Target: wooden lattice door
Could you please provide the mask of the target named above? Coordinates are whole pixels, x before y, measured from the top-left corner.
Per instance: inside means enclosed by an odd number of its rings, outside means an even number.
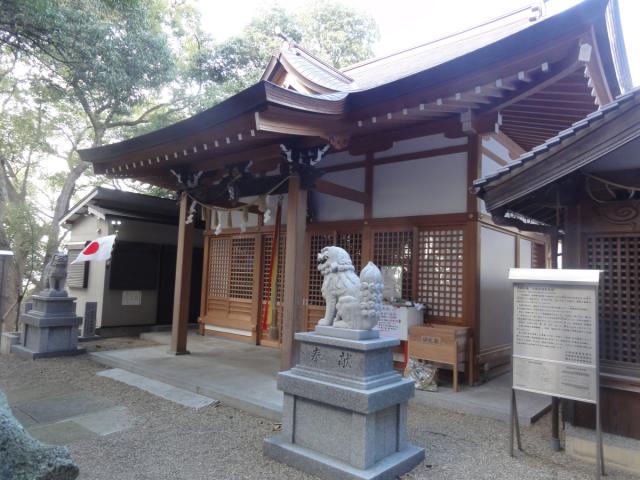
[[[601,361],[622,374],[631,374],[640,378],[640,236],[636,235],[596,235],[587,237],[586,242],[587,268],[602,270],[603,274],[599,291],[599,317],[600,357]]]
[[[206,238],[209,243],[207,271],[206,312],[204,316],[205,329],[215,333],[255,338],[257,326],[260,284],[260,274],[259,239],[257,235],[239,235],[222,237],[210,236]]]
[[[317,268],[317,255],[325,246],[336,245],[346,250],[350,255],[357,273],[360,271],[362,260],[362,232],[340,232],[332,231],[330,232],[312,232],[308,234],[307,241],[306,289],[305,306],[305,320],[308,330],[313,330],[318,321],[324,316],[325,308],[325,304],[321,291],[323,279],[322,275]]]

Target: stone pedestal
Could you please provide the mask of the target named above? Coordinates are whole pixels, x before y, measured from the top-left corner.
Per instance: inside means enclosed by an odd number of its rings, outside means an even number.
[[[20,336],[19,333],[13,332],[7,332],[1,334],[0,343],[0,354],[9,354],[13,346],[18,344]]]
[[[33,296],[33,309],[21,316],[22,330],[19,345],[12,346],[11,352],[22,358],[32,359],[44,357],[75,355],[85,353],[87,349],[78,349],[78,328],[83,318],[75,315],[75,298],[67,296],[67,294],[48,294],[44,292]]]
[[[396,339],[378,338],[378,332],[321,327],[318,333],[296,333],[296,340],[300,342],[300,363],[290,370],[278,374],[278,386],[284,393],[284,405],[282,434],[264,441],[264,455],[303,471],[328,479],[394,479],[412,469],[424,459],[424,449],[410,445],[406,438],[407,401],[415,394],[412,380],[402,378],[393,368],[392,350],[400,343]]]

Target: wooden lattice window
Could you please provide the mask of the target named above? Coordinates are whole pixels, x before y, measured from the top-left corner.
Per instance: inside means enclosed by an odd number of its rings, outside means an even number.
[[[396,232],[375,232],[373,244],[373,261],[378,267],[389,266],[401,266],[403,271],[402,282],[402,297],[409,300],[413,299],[412,289],[413,283],[412,275],[413,273],[412,258],[413,252],[413,231],[398,231]]]
[[[637,366],[640,362],[640,236],[593,236],[587,238],[587,265],[589,269],[596,269],[604,271],[599,294],[600,359],[627,365]]]
[[[253,299],[254,264],[256,241],[255,237],[243,237],[241,238],[233,238],[231,242],[231,256],[229,286],[229,297],[239,299]]]
[[[209,297],[227,298],[229,291],[229,265],[231,254],[231,238],[221,238],[211,237],[209,240],[209,260],[208,271],[209,275],[208,284],[208,293]]]
[[[262,270],[262,300],[269,300],[270,296],[270,291],[269,278],[271,267],[271,255],[273,235],[263,235],[262,240],[262,253],[263,257]],[[284,280],[284,270],[285,266],[284,262],[285,256],[286,234],[283,228],[280,234],[278,249],[278,266],[276,299],[278,303],[283,302]]]
[[[322,296],[321,289],[323,281],[323,276],[317,268],[317,254],[326,246],[334,245],[334,236],[330,234],[315,233],[310,235],[309,241],[308,272],[308,281],[307,302],[309,305],[324,306],[324,300]]]
[[[435,317],[461,318],[463,313],[463,231],[459,229],[419,231],[418,284],[418,301],[425,304],[428,315]]]
[[[342,248],[347,251],[350,255],[357,274],[359,274],[362,264],[362,233],[338,233],[336,236],[335,245]]]

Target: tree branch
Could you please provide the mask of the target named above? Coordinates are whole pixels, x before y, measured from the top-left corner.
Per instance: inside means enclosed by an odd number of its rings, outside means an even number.
[[[128,127],[135,126],[148,121],[148,116],[155,111],[165,107],[169,105],[169,103],[162,103],[154,106],[150,108],[141,114],[138,118],[131,120],[124,120],[115,122],[111,122],[105,123],[105,129],[128,126]]]

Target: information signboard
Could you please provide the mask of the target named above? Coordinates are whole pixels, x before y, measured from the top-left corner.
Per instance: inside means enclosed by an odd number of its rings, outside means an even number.
[[[596,403],[596,374],[597,366],[596,349],[597,309],[596,285],[552,284],[527,283],[521,279],[514,286],[513,363],[513,388],[592,403]]]
[[[601,452],[601,436],[599,408],[598,296],[600,270],[510,269],[509,276],[514,288],[513,331],[513,357],[512,361],[513,389],[533,392],[561,398],[596,404],[598,444]],[[516,429],[519,433],[515,396],[512,392],[512,423],[516,420]],[[598,457],[598,476],[603,468],[601,453]],[[511,452],[513,452],[513,440],[511,436]]]

